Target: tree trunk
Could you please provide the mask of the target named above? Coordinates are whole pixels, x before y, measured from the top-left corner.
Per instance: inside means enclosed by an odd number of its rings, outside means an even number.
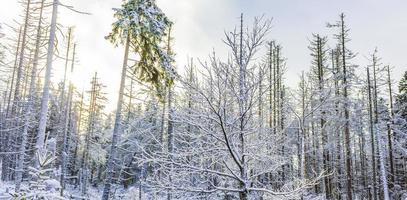
[[[75,188],[77,188],[80,183],[80,178],[81,176],[79,172],[79,169],[76,169],[76,162],[78,155],[78,148],[79,144],[76,144],[74,152],[73,165],[72,176],[76,175],[77,177],[75,183]],[[82,90],[81,98],[79,106],[79,114],[77,118],[77,123],[76,132],[77,136],[80,134],[81,130],[82,115],[83,107],[84,94]]]
[[[72,101],[73,89],[72,81],[69,81],[69,87],[68,96],[65,109],[65,114],[64,118],[65,122],[64,121],[63,138],[63,145],[61,153],[62,158],[61,163],[61,171],[60,180],[61,188],[60,193],[62,197],[64,195],[63,194],[65,186],[65,176],[67,164],[69,149],[69,131],[68,133],[69,125],[70,121],[72,121],[70,116],[71,114]],[[75,61],[75,53],[76,45],[74,45],[73,50],[72,63],[70,73],[72,77]]]
[[[383,191],[384,200],[389,200],[389,193],[388,188],[387,175],[382,146],[382,140],[380,136],[379,121],[378,102],[378,91],[377,87],[376,68],[377,60],[375,55],[373,55],[373,63],[374,91],[374,97],[375,117],[374,122],[375,126],[374,127],[378,145],[378,149],[380,166],[381,176]]]
[[[168,153],[170,157],[171,160],[174,148],[174,143],[173,128],[174,130],[173,123],[173,111],[174,113],[172,106],[172,96],[173,94],[171,86],[169,87],[168,88],[168,125],[167,129],[168,141]],[[170,189],[167,194],[167,200],[173,199],[172,198],[172,193]],[[170,170],[168,177],[169,175],[169,180],[171,184],[172,181],[172,177],[171,173],[172,173]],[[171,164],[170,169],[171,171],[173,166]]]
[[[239,58],[238,62],[239,68],[239,103],[238,101],[239,107],[239,112],[240,120],[239,125],[240,129],[239,133],[240,159],[241,164],[240,169],[240,176],[241,180],[247,180],[247,167],[245,151],[246,145],[245,137],[244,132],[245,128],[246,118],[244,114],[245,113],[247,100],[246,93],[246,63],[243,63],[243,14],[241,14],[240,38],[239,51]],[[239,193],[240,200],[248,200],[247,182],[240,182],[240,185],[242,192]]]
[[[369,118],[369,128],[371,136],[371,140],[372,158],[372,166],[373,172],[372,176],[373,180],[372,179],[373,185],[373,199],[377,199],[376,172],[376,166],[375,147],[375,141],[373,123],[373,112],[372,103],[371,84],[370,77],[369,68],[367,68],[367,74],[368,92]]]
[[[91,83],[92,87],[90,96],[89,110],[88,123],[87,132],[85,138],[85,145],[84,149],[82,153],[81,168],[81,177],[80,179],[81,191],[84,196],[87,192],[87,188],[89,169],[88,156],[89,158],[89,150],[92,136],[93,136],[95,125],[96,106],[97,92],[97,74],[96,71]]]
[[[269,44],[269,57],[268,62],[269,76],[268,80],[269,84],[268,83],[269,93],[269,128],[271,129],[273,126],[273,89],[273,70],[272,63],[273,55],[272,50],[273,52],[273,46],[271,41]]]
[[[16,50],[13,70],[11,78],[11,82],[9,90],[7,103],[5,117],[5,127],[8,129],[10,125],[10,121],[9,121],[11,117],[10,112],[11,105],[10,105],[13,100],[13,88],[15,80],[15,74],[17,70],[18,66],[18,57],[19,53],[20,43],[22,33],[22,29],[20,26]],[[9,165],[11,161],[10,159],[10,155],[6,153],[6,154],[2,156],[2,170],[1,177],[3,181],[5,181],[9,179],[10,172]],[[12,152],[11,145],[9,145],[10,138],[10,134],[6,131],[3,131],[1,132],[5,135],[3,141],[2,148],[3,152]]]
[[[390,171],[390,177],[391,187],[393,187],[395,183],[395,171],[394,167],[393,148],[393,138],[392,127],[394,115],[393,105],[392,88],[390,72],[390,68],[391,67],[387,66],[388,83],[389,95],[390,115],[390,121],[392,122],[387,124],[388,134],[387,132],[388,140],[388,144],[389,148],[388,153],[389,153]]]
[[[49,36],[48,47],[46,67],[45,80],[44,78],[43,94],[41,100],[41,106],[40,111],[38,131],[38,135],[36,145],[36,149],[38,152],[45,151],[45,146],[44,146],[46,131],[47,116],[48,110],[49,92],[51,73],[52,69],[55,38],[56,29],[57,23],[57,16],[58,10],[59,0],[53,0],[53,7],[51,23],[50,31]]]
[[[349,105],[348,90],[349,84],[347,79],[347,75],[346,54],[347,54],[345,45],[346,41],[345,36],[346,32],[345,28],[344,15],[342,12],[341,17],[341,45],[342,51],[343,81],[343,88],[344,104],[345,126],[345,142],[346,168],[347,198],[348,200],[352,200],[353,199],[352,192],[353,189],[352,184],[352,167],[351,169],[352,163],[351,155],[350,138],[350,126],[349,122],[350,118],[349,109]]]
[[[120,86],[119,90],[119,94],[115,119],[114,127],[113,131],[111,148],[109,154],[109,156],[107,162],[106,173],[106,177],[105,184],[102,197],[102,200],[108,200],[109,198],[112,179],[114,165],[113,167],[114,162],[113,161],[115,157],[116,147],[117,149],[117,144],[120,132],[121,120],[121,111],[123,102],[124,90],[126,75],[128,57],[130,42],[130,35],[127,35],[125,47],[125,52],[122,69]]]

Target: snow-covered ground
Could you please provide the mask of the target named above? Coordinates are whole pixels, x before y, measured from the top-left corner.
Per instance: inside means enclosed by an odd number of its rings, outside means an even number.
[[[99,200],[102,195],[103,187],[92,187],[88,188],[88,195],[82,196],[78,188],[74,189],[72,185],[67,185],[67,189],[65,191],[64,197],[60,197],[59,192],[50,187],[48,191],[29,191],[26,184],[22,184],[22,190],[27,191],[27,197],[31,196],[32,198],[36,195],[42,195],[46,196],[48,200],[61,199],[74,199],[78,200],[82,199],[91,200]],[[122,187],[118,188],[114,188],[112,191],[113,199],[128,200],[136,200],[143,199],[141,200],[150,199],[166,199],[166,195],[161,198],[156,196],[154,197],[144,193],[140,194],[138,187],[131,187],[125,191]],[[15,197],[14,188],[14,184],[10,182],[0,182],[0,200],[4,200],[19,199]],[[392,196],[391,199],[396,200],[407,200],[407,191],[403,190],[400,190],[399,193],[395,194],[397,196]],[[316,195],[310,194],[302,197],[306,200],[324,200],[323,195]],[[30,199],[36,199],[35,197]]]
[[[33,197],[36,195],[42,195],[47,196],[49,200],[60,199],[75,199],[98,200],[101,198],[103,189],[101,186],[97,188],[93,187],[88,188],[88,195],[82,196],[78,188],[73,188],[73,186],[68,185],[64,193],[64,197],[60,197],[59,192],[54,190],[54,188],[50,188],[46,191],[37,191],[29,190],[26,184],[22,184],[22,190],[25,191],[27,197]],[[133,200],[140,199],[140,195],[138,187],[131,187],[125,191],[123,188],[119,188],[113,189],[112,194],[115,200],[116,199]],[[4,200],[15,199],[14,187],[15,187],[13,183],[9,182],[4,182],[0,181],[0,200]],[[152,198],[145,194],[141,194],[141,199],[150,199]]]

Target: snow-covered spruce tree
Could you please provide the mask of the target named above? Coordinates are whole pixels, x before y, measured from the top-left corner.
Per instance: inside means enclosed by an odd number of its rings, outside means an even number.
[[[265,181],[259,178],[267,174],[271,177],[280,177],[282,168],[292,160],[288,157],[291,153],[287,145],[287,154],[281,154],[282,145],[287,144],[283,139],[285,128],[276,134],[271,134],[271,128],[263,128],[261,137],[255,114],[255,108],[258,103],[258,95],[259,79],[254,58],[256,52],[264,46],[264,40],[271,27],[271,21],[257,18],[251,30],[243,29],[243,22],[237,31],[226,33],[225,43],[230,47],[232,56],[224,63],[213,53],[208,63],[202,63],[202,69],[196,77],[202,77],[197,81],[189,82],[190,76],[180,80],[187,93],[189,105],[180,107],[174,112],[174,151],[151,152],[146,150],[151,144],[139,143],[142,154],[136,155],[136,162],[140,164],[149,163],[156,167],[153,173],[147,177],[146,184],[156,191],[172,190],[172,198],[181,199],[193,199],[208,198],[213,199],[232,198],[245,200],[252,198],[297,198],[305,188],[312,187],[316,180],[297,179],[296,175],[286,173],[286,179],[276,185],[272,185],[272,181]],[[157,171],[172,173],[166,177],[159,177]],[[289,127],[289,123],[285,126]]]
[[[121,8],[114,9],[115,13],[114,15],[117,20],[113,25],[112,31],[107,37],[113,44],[125,43],[125,53],[122,70],[120,87],[112,139],[111,148],[107,162],[107,171],[102,199],[106,200],[109,198],[111,183],[112,185],[113,168],[118,138],[120,133],[121,115],[122,110],[124,88],[128,64],[128,57],[130,46],[132,51],[138,55],[140,60],[134,65],[135,75],[142,81],[154,85],[157,89],[161,88],[170,71],[170,63],[172,59],[167,54],[165,50],[160,46],[166,35],[167,28],[171,23],[165,15],[157,6],[154,0],[124,0]]]
[[[33,178],[29,183],[29,190],[26,192],[11,194],[12,197],[16,199],[28,199],[32,200],[41,199],[47,200],[56,199],[66,199],[59,195],[58,191],[61,187],[59,181],[51,178],[56,175],[52,165],[55,158],[51,153],[47,152],[43,152],[41,153],[37,153],[37,158],[36,156],[38,166],[34,167],[28,167],[29,173]]]
[[[34,199],[38,198],[39,199],[43,198],[47,199],[58,198],[64,199],[59,197],[57,192],[61,187],[59,181],[51,178],[51,177],[56,175],[50,174],[54,172],[54,168],[52,166],[53,161],[56,158],[49,153],[38,153],[37,156],[38,164],[39,164],[37,168],[29,167],[30,175],[35,178],[30,182],[30,189],[35,191],[39,191],[38,193],[34,193],[35,197]]]

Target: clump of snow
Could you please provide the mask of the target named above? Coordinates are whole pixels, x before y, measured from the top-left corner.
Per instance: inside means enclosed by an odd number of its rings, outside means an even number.
[[[45,180],[44,183],[46,187],[45,188],[46,190],[51,192],[55,192],[62,188],[60,182],[58,180],[52,179],[47,179],[49,180]]]
[[[124,8],[114,8],[115,15],[119,20],[115,24],[127,32],[129,28],[133,29],[134,33],[138,34],[143,30],[154,33],[154,34],[163,35],[167,26],[165,25],[169,23],[169,20],[161,10],[162,9],[158,8],[154,2],[150,0],[143,0],[135,1],[127,1],[122,7]]]
[[[53,152],[56,150],[56,144],[57,146],[56,141],[56,139],[54,138],[52,138],[48,140],[46,146],[47,144],[47,147],[48,151]]]

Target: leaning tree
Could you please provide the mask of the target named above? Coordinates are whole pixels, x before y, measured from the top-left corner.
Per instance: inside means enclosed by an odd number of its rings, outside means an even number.
[[[123,62],[120,86],[114,125],[111,147],[107,163],[107,170],[105,184],[102,199],[107,200],[109,197],[112,180],[113,168],[114,161],[120,129],[121,119],[121,111],[123,103],[123,96],[129,53],[130,49],[137,55],[139,59],[132,67],[139,80],[149,84],[154,85],[157,90],[163,87],[171,75],[172,70],[171,63],[172,59],[162,45],[163,41],[166,37],[171,22],[156,4],[154,0],[125,0],[120,8],[114,9],[115,13],[114,15],[117,20],[112,25],[112,32],[105,38],[116,45],[121,44],[125,44],[125,53]]]

